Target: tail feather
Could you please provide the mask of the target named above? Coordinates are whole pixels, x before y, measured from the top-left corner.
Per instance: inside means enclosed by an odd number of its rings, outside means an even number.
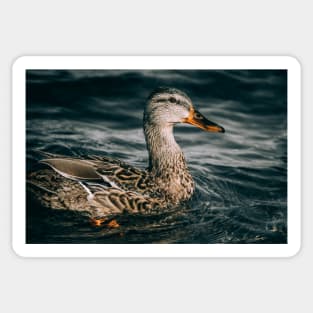
[[[53,191],[54,190],[49,189],[42,185],[32,180],[28,179],[26,181],[27,184],[32,186],[33,187],[37,188],[43,191],[57,195],[57,192]]]

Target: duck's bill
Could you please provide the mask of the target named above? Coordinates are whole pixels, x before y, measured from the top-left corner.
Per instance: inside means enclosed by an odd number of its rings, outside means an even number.
[[[184,119],[183,123],[184,122],[195,126],[209,132],[219,132],[224,133],[225,131],[225,129],[221,126],[215,123],[210,121],[203,116],[200,112],[196,111],[192,111],[189,116],[188,118]]]

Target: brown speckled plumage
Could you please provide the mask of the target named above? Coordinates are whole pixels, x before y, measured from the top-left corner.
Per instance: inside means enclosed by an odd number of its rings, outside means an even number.
[[[223,128],[207,120],[199,113],[194,110],[191,100],[185,94],[178,90],[169,88],[161,88],[153,92],[149,98],[144,113],[144,130],[149,156],[149,166],[147,170],[139,169],[118,160],[107,157],[91,156],[81,159],[62,156],[46,153],[42,153],[47,157],[40,162],[50,167],[39,170],[28,175],[28,186],[38,200],[48,207],[56,209],[60,208],[87,212],[92,217],[98,218],[103,216],[119,214],[125,212],[133,213],[152,214],[159,212],[166,207],[172,207],[191,198],[194,190],[194,183],[187,166],[185,158],[173,135],[173,128],[176,123],[188,123],[209,131],[224,132]]]

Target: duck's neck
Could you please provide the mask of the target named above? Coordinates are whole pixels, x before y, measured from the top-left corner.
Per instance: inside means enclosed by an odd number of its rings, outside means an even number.
[[[144,126],[145,135],[146,139],[147,147],[149,154],[149,168],[150,172],[159,177],[168,178],[176,174],[180,175],[179,174],[183,172],[188,172],[188,171],[184,155],[179,146],[176,142],[173,133],[173,126],[171,125],[162,126],[150,124]]]

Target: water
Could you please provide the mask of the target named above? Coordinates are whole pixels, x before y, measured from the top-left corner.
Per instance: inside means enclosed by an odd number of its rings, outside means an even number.
[[[38,169],[36,149],[73,156],[92,154],[112,156],[142,168],[147,167],[147,153],[142,128],[142,117],[145,100],[153,89],[159,86],[175,87],[186,92],[193,101],[195,107],[209,119],[226,128],[226,134],[207,133],[188,125],[176,126],[174,135],[184,151],[191,172],[196,183],[196,192],[188,205],[156,217],[129,215],[117,216],[120,228],[94,227],[85,216],[73,211],[48,209],[41,206],[27,193],[27,243],[287,243],[287,72],[283,70],[207,71],[99,71],[33,70],[27,72],[27,172]]]

